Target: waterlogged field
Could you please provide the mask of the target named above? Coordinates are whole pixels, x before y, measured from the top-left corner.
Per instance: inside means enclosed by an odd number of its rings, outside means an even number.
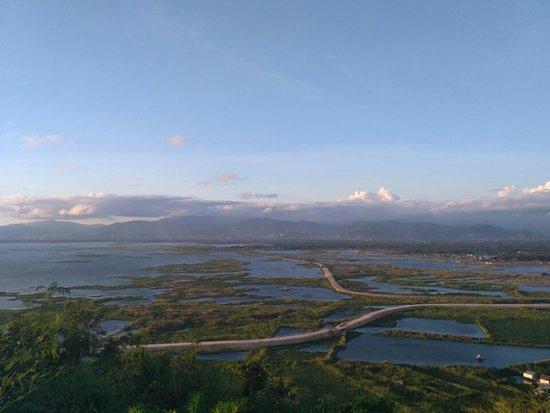
[[[550,298],[550,266],[546,264],[491,264],[464,262],[454,259],[443,260],[441,257],[407,256],[347,250],[336,254],[326,254],[325,258],[332,261],[343,285],[352,289],[408,296],[415,295],[476,296],[480,297],[540,299]]]
[[[317,330],[386,306],[434,301],[475,302],[492,302],[496,300],[543,300],[549,296],[550,283],[546,266],[529,265],[491,266],[429,258],[345,250],[310,250],[274,251],[243,246],[217,246],[181,244],[97,243],[29,244],[0,244],[0,314],[3,321],[24,309],[43,305],[43,287],[53,282],[70,289],[64,294],[58,293],[54,298],[59,300],[90,298],[104,319],[102,326],[107,334],[126,335],[135,343],[265,338]],[[421,310],[384,319],[376,326],[360,329],[343,342],[334,339],[297,347],[300,352],[322,353],[340,359],[439,366],[450,364],[480,365],[475,359],[477,353],[484,353],[486,366],[504,367],[508,365],[550,359],[550,317],[546,311],[492,310]],[[341,284],[351,289],[373,293],[364,297],[353,297],[334,291],[324,277],[315,262],[322,262],[329,266]],[[217,360],[241,360],[244,352],[200,356]]]

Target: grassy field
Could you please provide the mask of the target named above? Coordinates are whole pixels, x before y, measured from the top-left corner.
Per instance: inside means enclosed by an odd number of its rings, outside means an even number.
[[[393,326],[397,319],[408,317],[451,319],[458,321],[477,325],[489,335],[482,341],[499,344],[509,344],[550,347],[550,311],[530,309],[435,309],[422,309],[387,317],[374,323],[373,325]]]

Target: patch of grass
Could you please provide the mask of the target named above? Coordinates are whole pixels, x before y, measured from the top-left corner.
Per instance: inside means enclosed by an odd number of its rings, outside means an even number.
[[[516,345],[550,347],[550,311],[534,309],[507,309],[459,308],[449,309],[439,308],[421,309],[409,312],[393,315],[377,321],[370,325],[387,326],[394,326],[397,319],[408,317],[451,319],[462,322],[476,324],[489,335],[483,342],[499,344],[511,344]]]

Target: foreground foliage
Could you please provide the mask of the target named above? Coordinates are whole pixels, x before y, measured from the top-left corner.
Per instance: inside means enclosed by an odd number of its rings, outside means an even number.
[[[251,352],[242,362],[219,362],[198,360],[193,350],[177,355],[148,352],[141,349],[121,350],[125,342],[103,336],[100,330],[97,308],[84,300],[55,306],[48,311],[28,311],[5,325],[0,337],[0,368],[3,379],[0,388],[0,412],[115,412],[125,413],[188,412],[192,413],[225,412],[472,412],[482,411],[495,412],[550,412],[550,402],[537,396],[527,387],[516,383],[511,377],[520,371],[461,367],[428,368],[340,361],[331,354],[317,356],[294,349]]]

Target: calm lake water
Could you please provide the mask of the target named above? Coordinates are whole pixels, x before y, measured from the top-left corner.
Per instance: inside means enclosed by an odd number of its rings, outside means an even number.
[[[414,318],[411,317],[398,320],[394,329],[400,331],[428,333],[447,335],[462,336],[477,338],[482,338],[486,336],[484,332],[477,326],[473,324],[461,323],[453,320],[443,319],[436,319]]]
[[[519,286],[519,290],[527,292],[550,292],[550,285],[530,285],[524,284],[526,285],[521,285]]]
[[[524,274],[550,274],[550,265],[528,264],[520,264],[500,265],[477,263],[469,263],[452,260],[438,261],[417,257],[410,257],[395,255],[389,255],[373,252],[359,252],[352,250],[347,250],[342,252],[342,256],[348,259],[355,260],[369,264],[375,264],[392,265],[398,268],[420,269],[431,270],[460,270],[464,271],[471,270],[489,270],[497,273],[521,275]]]
[[[354,280],[355,281],[361,282],[366,284],[373,289],[379,292],[384,292],[396,294],[403,294],[407,295],[414,294],[432,294],[436,295],[449,294],[461,294],[487,296],[502,297],[508,297],[507,293],[500,291],[474,290],[470,290],[450,288],[431,286],[419,286],[399,285],[395,284],[378,282],[374,281],[375,276],[370,276],[366,277],[361,277]]]
[[[5,296],[0,296],[0,310],[4,309],[11,310],[18,310],[27,308],[24,302],[20,300],[11,297]]]
[[[125,304],[146,304],[163,291],[152,289],[99,289],[93,287],[120,287],[128,284],[133,277],[147,277],[160,275],[160,271],[144,269],[175,264],[195,264],[217,259],[236,259],[242,261],[251,277],[314,278],[322,277],[319,269],[284,260],[273,260],[257,256],[240,254],[230,251],[219,251],[200,253],[182,254],[174,252],[172,248],[181,244],[102,243],[0,243],[0,292],[29,294],[37,291],[37,287],[49,285],[53,281],[64,287],[72,287],[71,297],[93,296],[98,298],[121,297],[119,301],[112,303]],[[25,307],[22,301],[0,296],[0,309],[21,309]],[[122,297],[136,297],[140,300],[128,300]],[[88,286],[92,288],[73,288]]]
[[[112,319],[110,320],[105,320],[100,323],[100,327],[108,334],[111,334],[119,332],[130,325],[132,323],[131,322],[127,320]]]
[[[356,330],[362,333],[359,337],[350,340],[345,349],[338,352],[338,356],[345,360],[358,360],[376,362],[388,362],[396,364],[423,365],[429,366],[450,365],[479,365],[502,368],[508,365],[537,362],[550,359],[550,349],[546,349],[456,342],[441,340],[419,339],[389,336],[381,334],[386,328],[367,327]],[[476,354],[482,354],[485,359],[483,363],[479,363],[476,359]]]
[[[146,288],[132,288],[110,289],[98,289],[76,288],[70,290],[70,297],[75,298],[89,297],[92,298],[117,298],[132,297],[141,298],[150,302],[152,302],[156,296],[169,291],[168,289]]]
[[[143,271],[144,267],[172,264],[176,264],[182,261],[182,256],[168,252],[160,247],[149,246],[140,244],[86,243],[62,243],[58,244],[42,243],[28,243],[4,244],[0,243],[0,291],[26,293],[34,293],[37,286],[43,286],[55,281],[64,287],[87,286],[119,286],[129,283],[124,277],[135,277],[152,276],[150,272]]]

